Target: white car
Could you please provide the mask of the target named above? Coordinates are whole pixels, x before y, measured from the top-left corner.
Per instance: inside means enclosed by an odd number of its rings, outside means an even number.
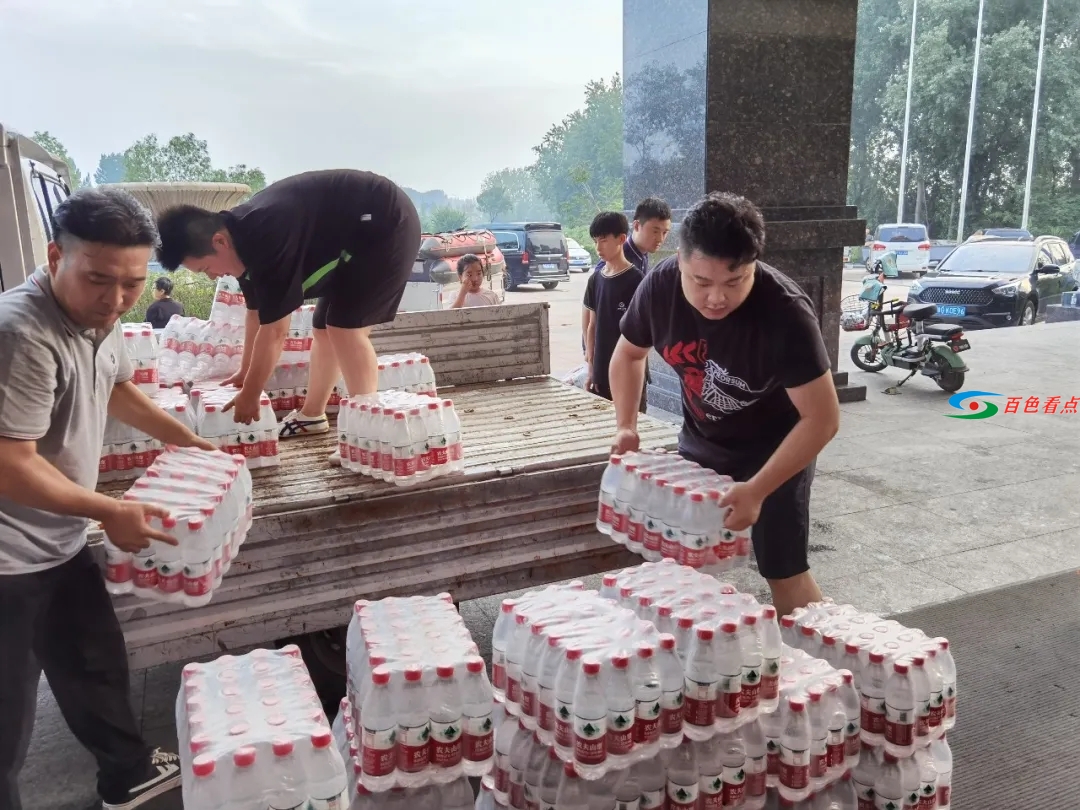
[[[566,241],[568,248],[568,258],[569,270],[572,272],[589,272],[593,265],[591,254],[572,238],[566,237]]]
[[[893,252],[896,256],[897,268],[901,274],[908,273],[918,277],[926,273],[930,268],[931,245],[925,225],[914,223],[879,224],[870,247],[870,262],[876,261],[887,252]]]

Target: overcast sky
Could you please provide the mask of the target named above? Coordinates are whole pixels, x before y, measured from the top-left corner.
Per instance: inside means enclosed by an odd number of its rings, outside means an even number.
[[[307,169],[349,167],[374,170],[421,191],[440,187],[453,196],[473,196],[487,171],[528,164],[546,129],[582,104],[584,83],[622,70],[621,0],[545,0],[536,4],[503,0],[109,0],[0,0],[0,123],[27,133],[45,129],[63,141],[82,170],[92,173],[102,152],[120,151],[151,131],[163,138],[190,131],[207,141],[215,166],[245,163],[262,167],[271,180]]]

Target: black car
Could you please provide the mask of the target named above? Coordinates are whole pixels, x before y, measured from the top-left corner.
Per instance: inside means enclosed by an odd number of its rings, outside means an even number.
[[[908,301],[936,304],[937,312],[932,320],[955,323],[969,329],[1031,324],[1043,314],[1049,304],[1060,303],[1062,293],[1077,290],[1077,263],[1064,240],[1048,235],[1029,239],[990,239],[970,241],[955,248],[932,273],[913,283],[909,290]]]
[[[560,224],[547,222],[519,222],[515,223],[489,223],[473,226],[478,229],[489,230],[495,235],[498,248],[502,253],[506,263],[506,270],[503,277],[505,290],[514,291],[522,284],[538,283],[548,290],[556,289],[558,282],[569,282],[569,249]]]

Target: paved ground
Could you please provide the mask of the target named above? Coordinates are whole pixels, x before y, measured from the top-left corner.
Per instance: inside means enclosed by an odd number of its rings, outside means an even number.
[[[841,367],[869,389],[867,402],[844,405],[840,434],[821,455],[812,496],[812,565],[826,594],[869,610],[897,612],[1080,567],[1080,414],[1004,413],[1006,398],[1062,397],[1080,396],[1080,324],[1064,323],[969,334],[973,349],[964,356],[971,370],[966,388],[996,393],[1003,412],[986,420],[950,420],[947,396],[925,377],[915,377],[894,397],[882,392],[901,377],[894,369],[875,375],[856,371],[846,357],[852,336],[841,338]],[[80,810],[93,805],[93,762],[68,733],[46,684],[42,684],[34,739],[22,779],[26,810]],[[175,745],[172,715],[179,667],[167,666],[137,674],[132,695],[148,737],[153,743]],[[585,278],[575,275],[568,291],[518,293],[522,300],[543,296],[551,298],[553,372],[566,371],[579,361],[579,301]],[[499,599],[464,604],[461,608],[477,640],[488,639]],[[763,595],[761,578],[748,569],[732,579],[742,588]],[[860,273],[845,274],[846,286],[857,289]],[[180,806],[172,799],[154,805],[162,810]]]

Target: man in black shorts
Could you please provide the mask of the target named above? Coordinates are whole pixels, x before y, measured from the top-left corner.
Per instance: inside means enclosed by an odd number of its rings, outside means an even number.
[[[237,422],[249,422],[257,418],[260,397],[278,361],[293,313],[306,299],[319,298],[313,320],[314,332],[306,404],[282,420],[281,437],[327,432],[329,428],[324,407],[341,376],[352,395],[372,394],[377,390],[378,376],[376,353],[370,339],[371,327],[394,319],[419,248],[421,231],[418,214],[406,193],[388,179],[372,173],[350,170],[308,172],[278,181],[229,211],[213,212],[187,205],[167,209],[158,219],[161,242],[159,261],[169,271],[181,266],[214,278],[236,276],[248,306],[242,369],[228,381],[241,387],[232,404]]]
[[[638,404],[649,348],[654,347],[681,378],[684,420],[678,450],[685,457],[736,479],[721,503],[731,508],[724,525],[733,531],[751,527],[759,571],[771,586],[773,601],[782,615],[821,597],[808,565],[809,499],[816,456],[838,431],[839,407],[827,354],[810,300],[793,281],[760,260],[765,246],[763,215],[750,201],[736,195],[713,193],[690,209],[681,225],[679,254],[660,263],[645,277],[621,322],[621,334],[609,371],[617,422],[614,452],[638,449]]]

